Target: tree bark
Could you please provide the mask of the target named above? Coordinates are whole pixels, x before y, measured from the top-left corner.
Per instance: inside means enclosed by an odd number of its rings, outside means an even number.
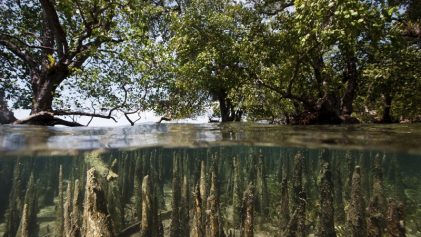
[[[361,168],[358,166],[356,166],[353,173],[352,180],[351,194],[350,203],[348,210],[348,219],[347,217],[348,222],[347,227],[348,225],[348,236],[359,237],[367,236],[366,226],[365,209],[364,201],[363,199],[361,185]]]
[[[382,123],[392,123],[391,111],[392,97],[389,93],[386,93],[382,96],[384,96],[384,106],[382,118]]]
[[[221,121],[223,122],[227,122],[232,121],[230,117],[230,103],[228,99],[227,98],[226,91],[222,90],[218,95],[219,104],[221,117]]]
[[[97,177],[95,168],[91,168],[91,169],[87,171],[87,177],[85,193],[84,214],[83,212],[84,226],[84,236],[97,236],[108,237],[115,236],[112,226],[111,218],[109,214],[107,209],[105,195],[103,190]]]
[[[321,156],[321,163],[319,180],[318,184],[320,196],[320,211],[319,215],[320,221],[320,225],[318,228],[316,236],[336,237],[336,234],[334,226],[334,188],[332,178],[332,174],[330,166],[330,162],[328,156],[327,150],[323,150]]]
[[[142,210],[141,219],[140,230],[141,228],[140,236],[152,236],[153,231],[153,227],[152,220],[153,222],[152,211],[152,198],[152,192],[151,194],[152,187],[149,175],[147,175],[143,178],[142,187]]]
[[[199,184],[198,186],[197,184],[193,193],[194,202],[193,215],[193,220],[191,229],[190,236],[195,237],[203,237],[204,235],[204,223],[203,218],[202,201]]]
[[[341,111],[342,115],[346,116],[350,116],[352,114],[353,110],[353,102],[356,94],[358,79],[357,60],[353,53],[348,56],[346,58],[346,66],[344,74],[344,79],[347,83],[347,87],[344,95],[342,98],[342,106]]]
[[[29,233],[30,232],[29,227],[29,217],[28,213],[29,211],[28,204],[24,204],[22,217],[21,220],[21,228],[20,237],[28,237],[30,236]],[[18,234],[19,236],[19,233]]]
[[[64,120],[54,117],[54,114],[51,112],[47,112],[43,111],[38,113],[30,115],[28,118],[21,120],[17,120],[12,124],[18,124],[37,125],[48,126],[63,125],[71,127],[77,127],[84,126],[76,122],[73,122]]]
[[[387,233],[392,237],[402,237],[406,236],[405,224],[404,219],[404,207],[402,203],[397,201],[393,199],[390,199],[388,204],[387,217]]]
[[[242,205],[241,212],[241,231],[240,236],[243,237],[250,237],[254,236],[254,207],[255,203],[254,186],[250,183],[247,188],[243,195]]]
[[[229,98],[228,98],[226,90],[222,90],[217,93],[217,96],[219,104],[221,116],[221,121],[224,122],[241,121],[241,116],[242,118],[243,111],[239,110],[240,111],[236,111],[234,106]]]
[[[32,72],[31,75],[32,76],[31,81],[32,89],[33,93],[32,98],[32,105],[31,114],[38,113],[44,111],[52,112],[52,105],[56,90],[59,84],[68,76],[69,72],[67,65],[57,65],[43,72]]]

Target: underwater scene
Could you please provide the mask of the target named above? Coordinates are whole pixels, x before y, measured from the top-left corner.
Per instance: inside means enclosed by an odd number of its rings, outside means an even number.
[[[33,127],[0,127],[0,236],[171,236],[417,236],[421,236],[421,125],[379,126],[367,125],[294,127],[238,124],[212,125],[200,125],[152,124],[133,127],[76,129]]]

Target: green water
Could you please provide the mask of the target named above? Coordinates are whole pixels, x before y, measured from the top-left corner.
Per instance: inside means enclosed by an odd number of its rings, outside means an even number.
[[[163,125],[150,124],[133,127],[76,129],[33,127],[0,127],[0,236],[69,236],[94,236],[93,227],[98,228],[112,236],[330,236],[367,236],[377,231],[384,236],[405,231],[406,236],[421,236],[421,125],[404,125],[382,126],[364,125],[343,127],[331,126],[294,127],[240,124],[210,125]],[[95,168],[96,186],[90,189],[87,172]],[[87,220],[93,217],[104,216],[104,225],[96,226]]]

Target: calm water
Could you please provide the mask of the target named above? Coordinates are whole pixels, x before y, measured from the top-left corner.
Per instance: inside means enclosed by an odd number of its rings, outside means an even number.
[[[232,236],[367,236],[421,236],[421,125],[399,125],[317,126],[301,127],[240,124],[204,125],[149,124],[132,127],[108,128],[88,128],[0,127],[0,236]]]

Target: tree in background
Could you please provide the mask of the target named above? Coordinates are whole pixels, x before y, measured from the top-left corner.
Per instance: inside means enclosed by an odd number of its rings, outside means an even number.
[[[400,31],[394,27],[390,30],[394,33],[389,34],[383,43],[377,45],[378,49],[371,56],[363,70],[362,77],[364,81],[361,87],[357,104],[360,108],[363,119],[370,121],[377,121],[385,123],[389,123],[407,119],[414,118],[421,113],[419,106],[421,102],[421,79],[421,66],[420,68],[421,56],[420,49],[414,45],[407,44],[409,42],[401,37]]]
[[[173,29],[174,35],[171,40],[171,47],[174,51],[176,60],[175,75],[175,89],[187,95],[192,98],[188,102],[196,101],[201,102],[194,106],[204,107],[207,106],[207,101],[217,101],[219,105],[219,112],[223,122],[240,120],[243,112],[241,106],[241,102],[243,95],[239,94],[241,87],[247,82],[247,75],[245,66],[241,60],[240,53],[242,42],[246,40],[245,35],[248,26],[243,22],[246,9],[234,1],[222,0],[213,1],[201,0],[194,0],[184,13],[174,18]]]
[[[369,55],[366,66],[363,70],[363,77],[365,82],[362,87],[357,103],[362,111],[366,112],[361,114],[366,120],[386,123],[395,122],[399,120],[414,119],[421,113],[419,106],[421,102],[421,68],[421,32],[420,28],[421,18],[421,11],[419,1],[410,1],[392,1],[386,2],[378,1],[377,4],[382,9],[386,3],[390,7],[397,9],[407,9],[403,13],[401,10],[389,15],[389,23],[384,30],[381,41],[368,50]]]
[[[278,43],[278,56],[271,64],[267,65],[256,75],[256,79],[263,87],[276,93],[280,101],[287,101],[296,109],[292,116],[294,122],[307,124],[322,123],[339,123],[350,120],[350,116],[353,111],[353,102],[355,98],[359,81],[361,60],[358,56],[364,43],[372,40],[367,28],[367,21],[375,21],[377,10],[360,1],[349,1],[338,3],[327,1],[295,1],[291,3],[285,2],[281,4],[271,1],[273,5],[267,4],[261,7],[264,16],[268,18],[271,26],[271,33]]]
[[[407,108],[416,114],[412,104],[418,104],[419,90],[407,90],[411,87],[419,88],[420,79],[418,71],[420,67],[419,54],[419,45],[413,44],[418,40],[407,36],[406,17],[400,14],[404,6],[395,3],[355,1],[334,2],[333,1],[250,1],[250,6],[258,13],[265,25],[256,35],[248,34],[250,45],[243,58],[255,83],[250,84],[249,98],[247,111],[253,111],[252,116],[260,117],[258,111],[271,117],[275,114],[285,117],[287,123],[313,124],[355,122],[355,116],[362,120],[365,113],[361,102],[368,94],[372,98],[388,92],[388,88],[392,88],[396,98],[406,98],[405,102],[400,104],[408,104]],[[373,80],[373,76],[380,79],[380,75],[372,73],[383,69],[393,71],[394,75],[383,81]],[[404,43],[403,38],[413,43]],[[406,5],[409,12],[412,5]],[[366,91],[369,86],[372,91]]]

